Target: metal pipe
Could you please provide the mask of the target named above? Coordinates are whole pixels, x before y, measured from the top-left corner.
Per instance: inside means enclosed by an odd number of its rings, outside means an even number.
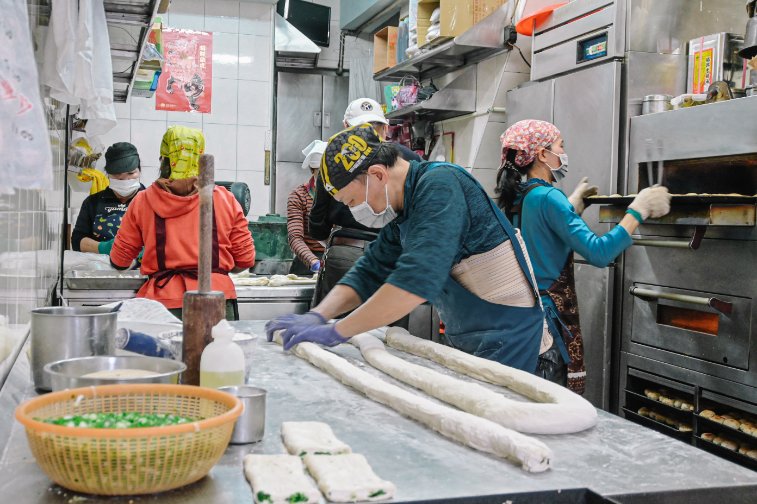
[[[690,242],[686,241],[660,240],[640,239],[634,239],[633,241],[634,245],[641,246],[659,247],[666,248],[677,248],[690,249]]]
[[[710,307],[722,313],[731,314],[733,306],[732,303],[715,298],[711,298],[670,293],[661,292],[632,286],[629,290],[630,294],[636,297],[651,299],[664,299],[684,303]]]

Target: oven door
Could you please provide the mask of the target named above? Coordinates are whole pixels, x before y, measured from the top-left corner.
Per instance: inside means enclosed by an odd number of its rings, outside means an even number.
[[[751,299],[747,298],[679,288],[634,282],[629,290],[633,300],[631,341],[688,356],[745,370],[749,368]]]

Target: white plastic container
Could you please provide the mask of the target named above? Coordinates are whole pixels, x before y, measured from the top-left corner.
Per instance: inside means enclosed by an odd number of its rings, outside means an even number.
[[[240,346],[233,342],[235,332],[232,326],[225,320],[221,320],[212,330],[214,341],[205,348],[201,356],[200,369],[200,385],[204,387],[217,388],[225,386],[243,385],[245,381],[245,358],[244,353]]]

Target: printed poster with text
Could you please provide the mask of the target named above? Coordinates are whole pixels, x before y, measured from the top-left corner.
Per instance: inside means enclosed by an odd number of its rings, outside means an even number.
[[[178,29],[164,28],[162,32],[164,67],[159,79],[156,95],[156,110],[207,113],[211,113],[212,81],[212,33]]]

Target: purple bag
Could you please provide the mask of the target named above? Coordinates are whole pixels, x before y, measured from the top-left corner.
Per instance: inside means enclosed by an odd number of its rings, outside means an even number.
[[[396,96],[397,107],[401,108],[415,104],[417,101],[417,95],[420,88],[420,83],[414,76],[408,75],[401,78],[399,91]]]

